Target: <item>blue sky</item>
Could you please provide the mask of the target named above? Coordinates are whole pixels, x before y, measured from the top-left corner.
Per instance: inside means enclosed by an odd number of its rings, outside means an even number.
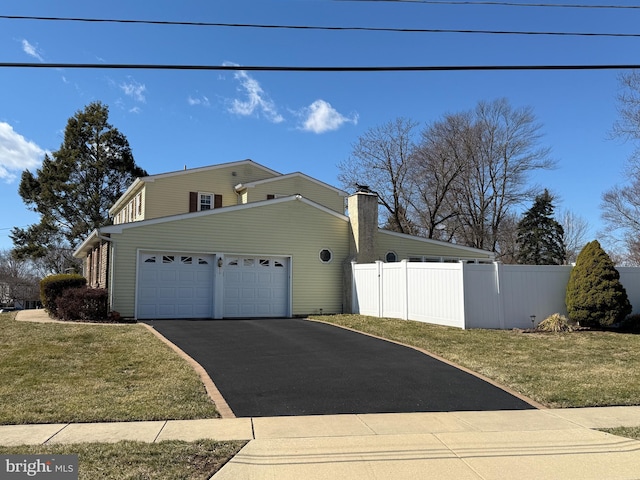
[[[624,180],[623,167],[634,146],[608,137],[617,115],[618,71],[420,72],[351,73],[40,69],[0,68],[0,249],[11,248],[10,228],[36,222],[38,217],[26,210],[17,192],[22,170],[36,171],[45,152],[59,149],[68,117],[97,99],[110,107],[110,122],[128,138],[137,163],[152,174],[250,158],[282,173],[300,171],[338,187],[338,163],[349,156],[358,137],[371,128],[402,116],[425,124],[451,113],[472,109],[478,101],[506,97],[514,107],[531,106],[543,128],[543,145],[551,148],[559,168],[533,176],[531,181],[559,195],[558,209],[568,209],[589,221],[593,239],[602,227],[599,208],[601,193]],[[240,28],[79,23],[0,19],[0,62],[174,64],[308,66],[500,65],[545,64],[636,64],[640,38],[284,30]],[[542,8],[475,5],[431,5],[422,3],[313,0],[156,0],[151,3],[116,0],[106,3],[69,0],[3,0],[0,15],[106,18],[257,24],[487,30],[638,33],[640,10]],[[605,2],[582,0],[580,4],[601,4]]]

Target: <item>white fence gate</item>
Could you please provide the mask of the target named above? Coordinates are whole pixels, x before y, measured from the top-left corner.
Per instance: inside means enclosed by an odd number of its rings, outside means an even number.
[[[565,297],[566,289],[572,266],[545,266],[455,263],[414,263],[405,261],[397,263],[353,264],[352,312],[372,316],[408,319],[461,328],[492,328],[497,329],[528,328],[532,326],[532,315],[536,324],[555,312],[566,315]],[[625,287],[634,311],[640,311],[640,268],[619,267],[621,282]]]

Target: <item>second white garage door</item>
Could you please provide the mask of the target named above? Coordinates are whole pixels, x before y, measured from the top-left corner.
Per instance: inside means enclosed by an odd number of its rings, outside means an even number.
[[[289,317],[289,259],[285,257],[257,256],[226,256],[224,263],[224,317],[231,318],[272,317]]]

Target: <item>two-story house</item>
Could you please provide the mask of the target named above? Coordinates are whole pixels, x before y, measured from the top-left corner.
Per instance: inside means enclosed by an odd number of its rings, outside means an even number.
[[[92,232],[73,253],[84,261],[84,273],[91,287],[109,288],[110,308],[123,316],[141,319],[164,318],[228,318],[301,316],[313,313],[339,313],[348,310],[350,262],[399,261],[403,259],[429,261],[493,261],[493,253],[383,230],[377,227],[377,196],[362,191],[352,195],[301,173],[281,174],[250,160],[234,162],[137,178],[110,211],[114,224]],[[349,215],[345,215],[346,202]]]

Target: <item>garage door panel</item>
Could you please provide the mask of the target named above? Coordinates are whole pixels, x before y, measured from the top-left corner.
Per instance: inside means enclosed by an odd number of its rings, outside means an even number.
[[[198,282],[202,283],[206,283],[210,280],[211,272],[201,271],[200,272],[199,270],[195,272],[195,280]]]
[[[157,278],[157,272],[153,270],[142,270],[140,274],[140,281],[143,282],[155,282]]]
[[[243,282],[253,284],[257,282],[258,280],[257,276],[255,272],[242,272],[241,277]]]
[[[288,315],[288,290],[289,280],[288,259],[284,257],[270,257],[266,256],[248,257],[228,257],[225,263],[224,278],[224,317],[282,317]]]
[[[163,282],[175,282],[177,279],[177,272],[173,271],[161,270],[158,273],[157,277],[158,281]]]
[[[195,298],[202,299],[210,299],[212,293],[210,289],[206,288],[196,288],[194,292],[194,294]]]
[[[139,265],[140,270],[138,278],[137,297],[137,318],[208,318],[213,316],[213,306],[214,256],[201,254],[196,255],[167,252],[169,253],[142,253]]]
[[[178,272],[178,281],[182,283],[187,282],[192,283],[198,281],[198,279],[195,273],[196,272],[183,270]]]
[[[273,297],[271,289],[259,288],[261,289],[257,289],[257,298],[263,300],[271,300]]]
[[[273,298],[278,300],[280,301],[284,301],[287,299],[288,295],[288,289],[284,288],[273,288],[272,291]]]
[[[230,300],[230,302],[225,302],[225,308],[227,303],[231,303],[241,297],[241,293],[239,288],[226,288],[226,285],[225,288],[225,300]]]
[[[191,299],[195,297],[195,293],[193,288],[178,288],[177,291],[177,298],[180,299]]]

